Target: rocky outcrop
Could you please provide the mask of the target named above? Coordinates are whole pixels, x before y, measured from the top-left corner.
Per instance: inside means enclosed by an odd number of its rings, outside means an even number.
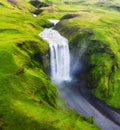
[[[42,9],[38,9],[33,12],[32,13],[36,15],[38,15],[42,13],[44,11]]]
[[[47,3],[41,2],[38,0],[30,0],[30,3],[37,8],[45,7],[49,6]]]
[[[78,16],[80,16],[80,14],[66,14],[68,15],[64,15],[61,19],[61,20],[65,19],[69,19],[74,18]]]

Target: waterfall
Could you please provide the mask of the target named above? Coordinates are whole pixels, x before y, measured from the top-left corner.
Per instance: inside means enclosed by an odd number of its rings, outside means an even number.
[[[44,31],[39,34],[39,36],[46,40],[47,41],[48,41],[50,49],[50,58],[51,74],[51,78],[53,82],[60,82],[68,80],[70,80],[70,56],[69,51],[68,40],[62,36],[56,31],[50,28],[51,29],[44,29]]]

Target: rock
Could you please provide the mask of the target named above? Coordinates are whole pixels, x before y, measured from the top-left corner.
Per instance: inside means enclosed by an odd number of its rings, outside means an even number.
[[[64,15],[61,19],[61,20],[65,19],[69,19],[74,18],[80,16],[80,14],[66,14],[68,15]]]
[[[44,11],[40,9],[39,9],[35,11],[34,10],[33,14],[38,15]]]
[[[41,27],[46,28],[50,28],[54,26],[54,24],[52,23],[48,23],[50,24],[45,24]]]
[[[45,7],[49,6],[49,5],[43,2],[41,2],[37,0],[31,0],[30,3],[34,6],[38,8]]]

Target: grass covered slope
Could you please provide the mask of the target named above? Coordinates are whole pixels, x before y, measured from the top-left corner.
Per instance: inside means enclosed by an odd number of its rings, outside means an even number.
[[[86,5],[86,9],[83,10],[83,9],[78,12],[79,16],[74,18],[69,19],[65,19],[61,21],[57,28],[61,33],[69,39],[71,48],[75,47],[79,49],[80,48],[84,46],[86,46],[86,51],[84,55],[84,58],[88,60],[90,65],[89,79],[90,83],[89,85],[93,87],[93,93],[99,98],[103,100],[108,103],[108,104],[117,108],[120,108],[120,102],[119,104],[120,96],[120,78],[119,80],[120,74],[120,50],[119,52],[120,46],[120,35],[119,37],[120,31],[120,16],[118,11],[107,7],[99,7],[94,4],[89,9]]]
[[[0,24],[0,129],[3,130],[57,130],[80,130],[78,129],[85,130],[83,129],[92,130],[97,130],[98,128],[92,123],[92,118],[87,120],[82,116],[78,115],[65,107],[64,105],[60,105],[57,96],[57,92],[55,86],[50,81],[49,77],[45,74],[44,69],[44,55],[46,58],[48,49],[48,44],[44,41],[38,37],[38,33],[44,29],[41,27],[48,23],[45,19],[42,18],[42,14],[38,17],[34,18],[30,12],[36,10],[35,7],[31,6],[26,0],[17,5],[9,3],[6,1],[0,0],[0,19],[1,17]]]

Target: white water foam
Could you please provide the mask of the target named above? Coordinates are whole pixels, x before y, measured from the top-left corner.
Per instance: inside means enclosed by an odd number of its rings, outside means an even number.
[[[44,29],[44,31],[39,34],[39,36],[46,40],[47,41],[48,41],[50,49],[50,57],[51,73],[51,78],[53,82],[58,82],[56,83],[60,82],[58,83],[65,81],[69,81],[70,79],[70,56],[69,51],[68,40],[62,36],[56,31],[50,28],[51,29]]]
[[[49,19],[50,22],[54,24],[54,26],[61,20],[57,20]]]

